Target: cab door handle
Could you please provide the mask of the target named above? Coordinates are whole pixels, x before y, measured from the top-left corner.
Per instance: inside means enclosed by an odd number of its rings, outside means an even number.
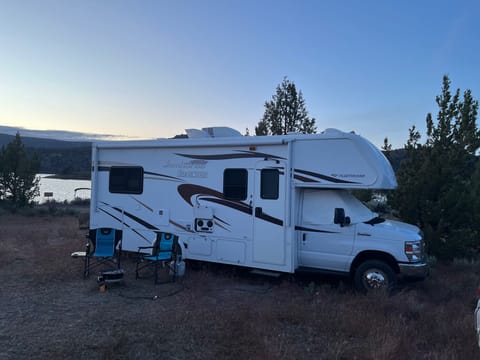
[[[303,233],[302,236],[302,241],[306,241],[306,233]]]

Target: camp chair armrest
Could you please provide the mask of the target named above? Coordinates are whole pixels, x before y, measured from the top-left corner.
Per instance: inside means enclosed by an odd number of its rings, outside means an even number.
[[[142,258],[144,256],[149,256],[150,254],[144,252],[141,250],[146,250],[151,249],[153,252],[154,246],[139,246],[137,252],[137,258]]]

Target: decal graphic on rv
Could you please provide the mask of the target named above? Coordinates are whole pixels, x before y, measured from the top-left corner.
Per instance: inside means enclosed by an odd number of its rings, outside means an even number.
[[[122,227],[126,227],[136,234],[137,236],[145,241],[151,245],[151,242],[144,236],[129,224],[125,223],[123,219],[118,217],[114,215],[110,212],[102,208],[99,208],[99,211],[103,212],[117,221],[117,226],[114,226],[114,228]],[[107,205],[108,207],[108,204],[104,204]]]
[[[192,200],[193,197],[196,203],[203,201],[219,204],[231,208],[249,215],[253,215],[252,207],[239,201],[235,201],[225,200],[222,193],[205,187],[189,184],[183,184],[178,186],[178,192],[185,201],[192,207],[194,206]],[[123,214],[137,223],[150,230],[156,231],[160,231],[159,229],[140,218],[128,212],[123,211]],[[258,218],[283,227],[283,221],[262,212],[262,213],[254,215]],[[151,206],[132,197],[132,199],[147,209],[153,211]],[[121,214],[122,214],[122,209],[102,202],[103,205],[107,206]],[[229,225],[229,223],[214,215],[214,219],[225,225]],[[121,223],[121,219],[103,209],[100,209],[111,216]],[[220,224],[216,224],[227,230],[227,228]]]
[[[349,181],[340,179],[333,177],[320,174],[309,171],[297,169],[294,169],[294,171],[299,173],[305,175],[316,178],[331,182],[331,183],[342,184],[360,184],[357,182]],[[307,178],[304,176],[298,175],[296,174],[294,175],[297,179],[308,182],[313,182],[318,181],[313,179]]]
[[[255,158],[272,159],[285,160],[285,158],[270,154],[250,151],[240,151],[237,153],[221,154],[211,155],[191,154],[187,154],[177,153],[176,155],[184,157],[193,159],[210,160],[229,160],[245,158]],[[307,182],[314,182],[319,181],[311,177],[335,183],[356,184],[359,182],[348,181],[325,175],[312,172],[307,170],[295,169],[295,173],[303,174],[300,175],[296,174],[294,175],[296,179]],[[310,178],[303,176],[304,175],[310,176]]]
[[[270,154],[250,151],[237,150],[237,153],[219,154],[211,155],[189,154],[185,154],[177,153],[176,155],[180,156],[194,159],[211,160],[227,160],[247,158],[254,158],[273,159],[286,160],[285,158]]]

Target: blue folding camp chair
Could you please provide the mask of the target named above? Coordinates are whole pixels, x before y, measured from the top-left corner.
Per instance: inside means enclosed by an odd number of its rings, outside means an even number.
[[[99,267],[103,265],[102,271],[114,268],[120,269],[120,263],[122,231],[111,228],[99,228],[90,230],[87,236],[89,240],[86,246],[84,268],[84,278],[88,277],[91,270]]]
[[[158,282],[158,268],[166,268],[171,279],[175,282],[176,274],[176,268],[175,264],[178,246],[178,236],[170,233],[157,233],[157,237],[153,246],[138,247],[136,270],[136,280],[140,277],[140,271],[145,268],[148,268],[154,272],[154,281],[156,285]],[[145,253],[145,250],[151,250],[151,254]]]

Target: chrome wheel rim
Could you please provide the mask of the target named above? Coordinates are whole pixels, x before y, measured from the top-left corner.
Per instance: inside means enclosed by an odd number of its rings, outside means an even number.
[[[368,269],[364,274],[363,278],[363,282],[366,288],[373,289],[382,289],[388,287],[388,280],[386,274],[382,271],[378,269]]]

